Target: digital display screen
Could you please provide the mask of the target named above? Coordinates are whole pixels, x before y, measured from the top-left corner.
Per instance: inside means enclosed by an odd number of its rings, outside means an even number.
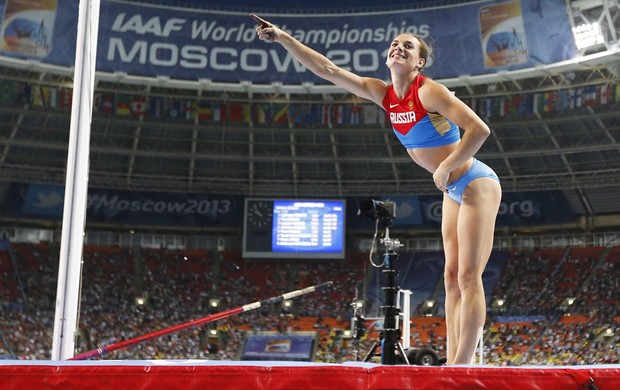
[[[276,258],[333,259],[344,258],[345,242],[345,200],[295,199],[246,199],[246,206],[244,228],[243,257]]]

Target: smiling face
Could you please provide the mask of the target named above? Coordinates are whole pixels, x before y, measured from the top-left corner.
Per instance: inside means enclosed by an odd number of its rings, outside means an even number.
[[[408,72],[415,71],[420,71],[425,64],[428,58],[430,50],[426,42],[417,36],[410,33],[404,33],[397,36],[392,42],[388,51],[388,55],[386,63],[389,68],[394,71],[400,70]]]

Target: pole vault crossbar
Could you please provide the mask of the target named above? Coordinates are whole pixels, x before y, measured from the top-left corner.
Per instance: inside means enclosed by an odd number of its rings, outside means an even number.
[[[331,287],[333,284],[332,280],[324,283],[286,293],[273,297],[264,300],[258,301],[229,310],[217,313],[201,318],[140,336],[107,346],[82,353],[68,360],[84,360],[92,357],[104,355],[104,354],[149,340],[180,331],[189,328],[199,326],[222,319],[241,313],[260,308],[260,307],[277,303],[326,288]]]

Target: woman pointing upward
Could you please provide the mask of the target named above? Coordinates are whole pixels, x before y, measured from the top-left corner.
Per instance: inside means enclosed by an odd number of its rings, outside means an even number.
[[[492,251],[495,222],[501,199],[501,188],[498,177],[492,169],[474,157],[490,133],[489,127],[465,104],[451,93],[446,87],[423,75],[422,70],[430,55],[430,46],[415,34],[403,33],[395,37],[389,47],[386,64],[391,74],[391,82],[387,83],[377,78],[363,77],[339,67],[326,57],[295,39],[289,34],[264,19],[251,15],[259,24],[256,28],[259,39],[279,43],[304,66],[316,75],[360,97],[371,101],[385,109],[388,114],[395,134],[416,164],[431,173],[436,187],[443,192],[442,225],[441,229],[446,263],[444,274],[446,297],[445,307],[447,330],[447,364],[469,364],[474,356],[477,343],[478,329],[484,326],[486,309],[482,275]]]

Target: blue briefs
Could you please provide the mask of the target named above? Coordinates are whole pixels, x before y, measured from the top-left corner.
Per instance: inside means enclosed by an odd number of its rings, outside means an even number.
[[[475,179],[483,177],[489,177],[494,179],[500,181],[496,173],[488,166],[482,162],[474,158],[473,163],[469,170],[459,178],[453,182],[447,185],[448,193],[447,195],[452,199],[459,204],[461,204],[463,192],[468,185]]]

